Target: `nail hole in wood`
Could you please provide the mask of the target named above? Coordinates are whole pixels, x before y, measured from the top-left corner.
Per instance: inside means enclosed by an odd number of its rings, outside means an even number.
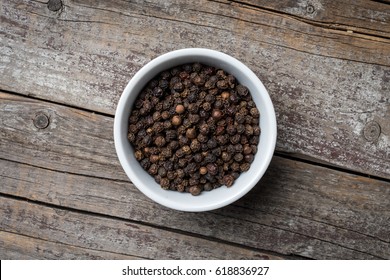
[[[54,12],[58,11],[62,8],[63,4],[61,0],[49,0],[47,6],[49,10]]]
[[[306,7],[306,11],[309,15],[310,14],[314,13],[315,9],[313,5],[309,5]]]
[[[38,113],[35,117],[33,121],[35,127],[39,129],[44,129],[48,127],[49,123],[49,117],[42,113]]]
[[[371,121],[366,124],[363,130],[363,135],[366,140],[370,142],[372,142],[376,141],[379,137],[381,132],[381,128],[379,124],[377,122],[373,121]]]

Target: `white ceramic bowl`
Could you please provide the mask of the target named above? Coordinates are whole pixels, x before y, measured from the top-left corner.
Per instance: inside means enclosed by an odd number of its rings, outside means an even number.
[[[160,56],[148,63],[138,71],[130,81],[124,90],[118,104],[115,116],[114,127],[114,138],[116,151],[121,164],[128,177],[137,188],[148,197],[158,203],[167,207],[178,210],[195,212],[213,210],[227,205],[239,199],[252,189],[264,174],[272,158],[276,141],[276,119],[273,105],[267,91],[262,83],[250,69],[238,60],[226,54],[213,50],[197,48],[190,48],[173,51]],[[134,151],[127,138],[128,120],[133,104],[137,96],[148,82],[159,73],[176,66],[192,62],[197,62],[223,69],[237,78],[240,83],[247,86],[261,114],[260,121],[261,134],[258,146],[258,151],[250,168],[247,172],[241,174],[232,187],[228,188],[224,186],[210,191],[204,191],[199,196],[162,189],[146,171],[140,165],[134,157]]]

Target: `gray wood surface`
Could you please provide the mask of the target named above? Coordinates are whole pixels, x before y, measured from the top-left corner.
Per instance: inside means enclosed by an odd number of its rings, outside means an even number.
[[[2,77],[0,87],[6,90],[113,115],[118,99],[126,84],[138,69],[153,58],[168,51],[186,47],[204,47],[219,50],[234,56],[245,63],[261,78],[269,92],[276,108],[278,123],[277,150],[316,161],[323,161],[345,168],[389,179],[390,122],[389,95],[390,64],[389,13],[387,4],[370,2],[365,6],[366,12],[362,13],[362,1],[357,5],[346,4],[330,5],[338,1],[313,1],[320,8],[307,19],[305,1],[297,1],[294,7],[291,1],[279,1],[295,16],[287,16],[286,11],[276,12],[282,4],[275,4],[271,13],[269,3],[262,8],[262,1],[255,7],[234,2],[197,1],[193,2],[171,1],[161,1],[138,3],[119,1],[63,1],[63,8],[57,12],[50,11],[45,3],[36,1],[13,1],[2,2],[1,51]],[[359,33],[352,33],[343,28],[331,28],[327,25],[311,24],[317,21],[329,21],[328,17],[337,10],[346,17],[339,22],[343,25],[359,26]],[[380,134],[367,141],[363,133],[364,129],[371,131],[372,120],[380,126]],[[336,26],[340,19],[340,15],[332,20]],[[373,25],[380,26],[373,30]]]
[[[248,0],[232,1],[96,1],[62,0],[58,6],[42,1],[0,0],[0,259],[7,259],[356,259],[390,259],[390,5],[382,1],[337,1],[327,0],[279,1]],[[129,79],[146,63],[155,57],[168,51],[186,47],[206,47],[226,52],[248,65],[264,83],[274,103],[278,121],[278,136],[276,153],[266,174],[254,189],[242,199],[224,208],[204,213],[185,213],[171,210],[154,203],[137,190],[124,173],[116,156],[113,139],[113,118],[118,100]]]
[[[126,221],[93,215],[87,215],[74,211],[65,210],[34,204],[24,201],[8,199],[0,197],[0,210],[2,218],[2,227],[4,231],[15,233],[27,233],[32,237],[62,244],[71,245],[92,250],[103,251],[103,258],[105,252],[113,252],[139,258],[166,259],[260,259],[278,258],[252,250],[170,231],[160,229],[147,225],[136,224]],[[40,256],[38,251],[35,258]]]
[[[16,198],[48,204],[52,206],[84,211],[87,217],[79,219],[88,220],[91,213],[102,214],[108,219],[119,218],[138,223],[147,223],[162,230],[169,229],[202,237],[235,244],[264,252],[270,251],[289,256],[325,259],[340,258],[351,259],[390,258],[390,183],[337,171],[275,156],[269,169],[256,188],[240,201],[228,207],[208,213],[182,213],[161,207],[144,196],[124,176],[118,161],[112,160],[114,153],[112,142],[112,117],[84,112],[80,110],[24,97],[2,94],[4,111],[15,115],[7,115],[1,132],[3,149],[0,158],[8,158],[0,161],[0,178],[4,185],[1,192]],[[38,131],[32,123],[37,112],[44,112],[50,115],[50,125],[45,129]],[[12,230],[36,237],[36,233],[21,229],[14,223]],[[71,230],[73,235],[68,242],[72,244],[84,231]],[[102,155],[98,166],[85,164],[94,164],[94,151]],[[186,257],[186,247],[175,257]],[[53,209],[41,207],[44,216]],[[100,131],[100,138],[93,138],[94,131]],[[125,254],[118,249],[112,249],[114,253]],[[153,258],[163,256],[150,253]],[[95,145],[90,147],[86,139]],[[231,257],[241,257],[232,253]],[[145,254],[136,257],[149,257]],[[49,106],[52,111],[45,111]],[[27,204],[28,209],[34,205]]]
[[[39,259],[62,259],[66,260],[81,259],[105,260],[107,259],[114,260],[131,259],[129,260],[138,259],[142,259],[136,257],[124,254],[113,253],[101,250],[94,250],[72,245],[64,244],[61,240],[54,242],[45,240],[40,237],[36,238],[4,231],[0,231],[0,259],[4,260],[5,259],[34,260]]]

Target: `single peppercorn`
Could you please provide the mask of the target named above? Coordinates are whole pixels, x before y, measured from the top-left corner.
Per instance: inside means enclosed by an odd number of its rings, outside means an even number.
[[[212,112],[212,117],[216,120],[218,120],[222,118],[222,112],[218,109],[214,109]]]
[[[157,174],[158,170],[158,165],[156,164],[151,164],[151,166],[149,168],[148,173],[152,175],[153,175]]]
[[[233,185],[234,181],[235,180],[233,176],[229,174],[230,175],[225,175],[223,178],[223,182],[227,187],[231,187]]]
[[[161,178],[160,183],[161,187],[164,189],[168,189],[170,184],[168,179],[166,178]]]
[[[208,102],[204,102],[202,105],[203,110],[207,112],[208,111],[210,111],[212,107],[210,103]]]
[[[221,93],[221,98],[225,100],[228,100],[230,96],[230,93],[227,91],[225,91]]]
[[[237,93],[241,96],[247,96],[249,92],[248,88],[242,85],[237,85],[236,87]]]
[[[254,159],[254,158],[253,154],[248,154],[244,156],[244,160],[248,163],[252,163]]]
[[[213,163],[210,163],[206,165],[207,169],[207,170],[210,175],[216,175],[218,173],[218,169],[217,165]]]
[[[229,81],[223,80],[218,80],[216,84],[219,89],[227,89],[229,85],[228,82]]]
[[[203,134],[198,134],[197,139],[200,143],[205,143],[208,139],[208,137]]]
[[[246,162],[247,163],[242,163],[240,166],[240,170],[241,172],[245,172],[249,170],[250,168],[250,163]]]
[[[201,145],[199,141],[197,139],[193,139],[191,142],[190,147],[193,152],[196,152],[200,150],[201,149]]]
[[[203,166],[203,168],[202,166],[199,170],[199,172],[201,175],[205,175],[208,171],[207,168]]]
[[[143,157],[144,157],[142,152],[140,150],[136,150],[134,154],[135,154],[135,158],[139,161],[143,159]]]
[[[190,139],[192,139],[196,138],[197,135],[196,130],[195,128],[191,128],[187,129],[186,133],[186,137]]]
[[[157,147],[161,147],[165,145],[166,143],[165,138],[162,136],[158,136],[155,140],[154,142]]]
[[[172,117],[172,125],[177,126],[179,126],[182,122],[181,118],[179,118],[181,117],[176,115]]]
[[[209,132],[209,125],[206,123],[202,124],[199,128],[199,132],[204,135],[207,135]]]
[[[177,104],[179,105],[176,105],[175,111],[177,114],[181,114],[185,112],[185,107],[181,104]]]
[[[243,151],[244,155],[247,155],[252,153],[252,147],[251,149],[250,145],[244,145],[243,147]]]
[[[201,188],[198,186],[194,186],[190,187],[189,192],[192,194],[190,195],[196,196],[200,194],[201,192]]]
[[[227,162],[231,160],[231,154],[225,151],[223,153],[222,151],[221,157],[223,161]]]
[[[244,157],[241,153],[238,153],[234,155],[234,159],[237,163],[238,162],[242,161]]]
[[[157,155],[151,155],[149,158],[149,159],[151,163],[155,163],[159,161],[159,156]]]

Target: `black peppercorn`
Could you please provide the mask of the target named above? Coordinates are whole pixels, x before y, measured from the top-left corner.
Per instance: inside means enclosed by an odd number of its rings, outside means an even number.
[[[254,158],[253,154],[248,154],[244,156],[244,160],[248,163],[252,163],[254,159]]]
[[[252,147],[251,149],[250,145],[244,145],[243,147],[243,151],[244,155],[247,155],[252,153]]]
[[[238,134],[243,134],[245,131],[245,126],[241,124],[239,124],[236,126],[236,130]]]
[[[230,161],[231,157],[231,154],[227,152],[223,151],[225,152],[222,152],[221,156],[222,160],[226,162]]]
[[[240,164],[236,162],[233,162],[231,165],[231,169],[234,171],[239,171],[240,167]]]
[[[165,145],[166,143],[165,138],[162,136],[157,136],[157,137],[154,142],[157,147],[161,147]]]
[[[230,141],[232,144],[236,144],[239,143],[240,139],[240,135],[238,134],[234,134],[236,135],[231,136]]]
[[[136,159],[139,161],[143,159],[144,155],[143,155],[142,151],[138,150],[136,150],[134,154]]]
[[[202,162],[203,158],[203,157],[200,153],[196,153],[198,154],[195,154],[193,158],[195,162],[199,163]]]
[[[208,139],[208,137],[203,134],[198,134],[197,139],[200,143],[205,143]]]
[[[213,149],[214,148],[218,145],[216,140],[213,138],[212,138],[207,141],[207,145],[209,149]]]
[[[242,85],[237,85],[236,87],[237,93],[241,96],[247,96],[249,92],[248,88]]]
[[[199,141],[197,139],[193,139],[191,142],[190,147],[193,152],[196,152],[200,150],[201,149],[201,145]]]
[[[199,128],[199,132],[204,135],[207,135],[209,132],[209,125],[206,123],[202,124]]]
[[[149,173],[149,174],[153,175],[157,174],[158,170],[158,166],[155,164],[151,164],[151,166],[150,166],[148,171]]]
[[[217,109],[214,109],[212,112],[212,117],[216,120],[217,120],[221,119],[223,115],[221,111]]]
[[[223,178],[223,182],[227,187],[231,187],[233,184],[235,179],[234,178],[232,175],[225,175]]]
[[[219,89],[227,89],[229,85],[228,82],[229,81],[223,80],[219,80],[216,84]]]
[[[242,163],[240,166],[240,170],[241,172],[245,172],[249,170],[250,166],[250,163],[246,162],[247,163]]]
[[[191,187],[190,187],[189,191],[192,195],[196,196],[200,194],[201,192],[201,188],[198,186],[193,186]]]
[[[161,178],[160,183],[161,187],[164,189],[168,189],[170,184],[169,185],[169,180],[166,178]]]
[[[190,139],[192,139],[196,138],[197,134],[196,133],[196,129],[194,128],[190,128],[188,129],[187,129],[186,133],[186,137]]]
[[[176,115],[175,116],[174,115],[172,119],[172,123],[175,127],[176,126],[180,125],[182,121],[180,117],[181,116]]]
[[[234,155],[234,159],[237,163],[238,162],[242,161],[244,156],[240,153],[238,153]]]
[[[218,169],[217,165],[213,163],[210,163],[206,165],[207,169],[207,170],[210,175],[216,175],[218,173]]]

